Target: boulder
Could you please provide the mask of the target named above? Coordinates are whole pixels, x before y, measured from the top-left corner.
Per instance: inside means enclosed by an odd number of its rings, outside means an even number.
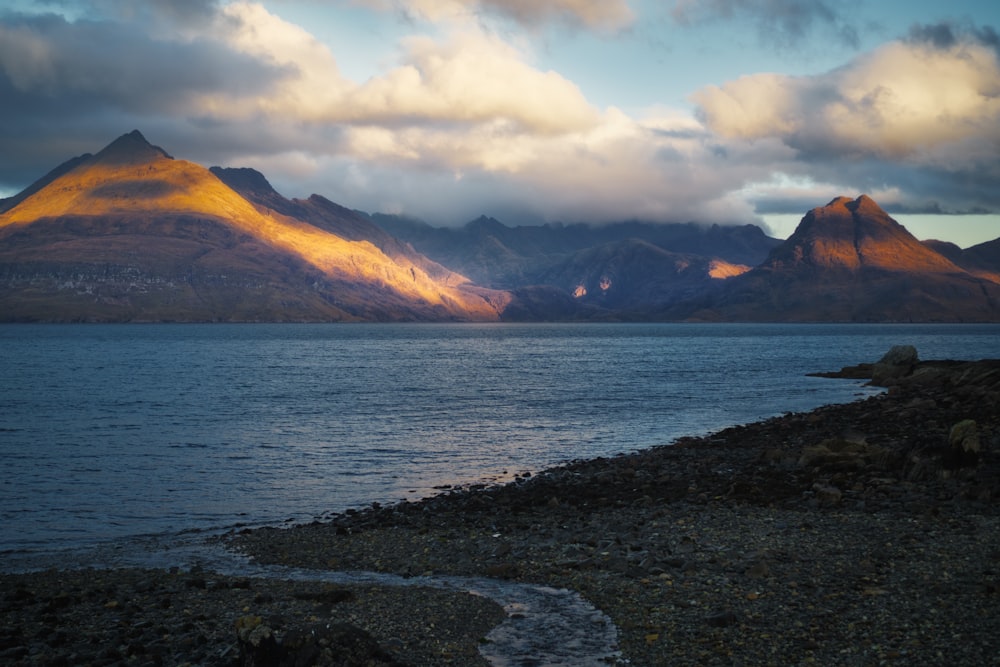
[[[840,504],[842,499],[842,493],[840,489],[831,485],[815,483],[812,488],[816,499],[821,506],[835,506]]]
[[[827,471],[844,471],[861,470],[870,465],[884,466],[887,453],[884,448],[864,442],[853,441],[842,438],[832,438],[815,445],[810,445],[803,447],[798,462],[800,466],[808,468],[817,468]]]
[[[895,345],[873,366],[871,384],[877,386],[888,386],[895,383],[895,381],[911,374],[919,361],[917,350],[913,345]]]
[[[265,621],[259,616],[243,616],[236,623],[240,667],[403,667],[403,663],[399,662],[383,649],[369,633],[349,623],[284,623],[280,619]]]
[[[954,449],[967,453],[979,453],[981,446],[977,423],[973,420],[967,419],[957,423],[950,428],[949,439],[949,445]]]

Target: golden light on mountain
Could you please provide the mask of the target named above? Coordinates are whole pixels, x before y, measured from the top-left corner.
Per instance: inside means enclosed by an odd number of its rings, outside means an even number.
[[[217,220],[274,248],[293,254],[330,277],[349,282],[372,284],[408,300],[424,303],[458,319],[495,320],[499,317],[497,305],[504,302],[502,295],[460,289],[470,281],[457,274],[449,273],[446,280],[435,280],[417,265],[402,258],[390,258],[369,241],[351,241],[291,217],[266,209],[258,209],[201,165],[172,158],[161,150],[151,146],[136,131],[120,138],[96,156],[59,177],[0,217],[0,227],[34,224],[59,218],[136,220],[168,215]]]
[[[712,259],[709,265],[709,275],[715,279],[726,279],[737,276],[750,271],[752,267],[734,264],[718,259]]]
[[[959,274],[964,272],[951,261],[917,241],[906,229],[893,219],[868,196],[862,195],[855,200],[845,197],[837,197],[825,206],[813,209],[803,219],[796,231],[787,241],[783,259],[795,263],[806,263],[819,267],[848,269],[854,271],[864,268],[900,272],[944,273]]]

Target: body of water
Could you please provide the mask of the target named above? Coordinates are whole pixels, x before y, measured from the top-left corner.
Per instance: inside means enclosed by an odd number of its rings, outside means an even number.
[[[772,416],[873,394],[858,382],[805,377],[809,373],[877,359],[894,344],[914,344],[924,359],[1000,357],[1000,326],[981,325],[539,324],[499,325],[3,325],[0,331],[0,563],[64,549],[79,549],[145,535],[306,520],[353,507],[427,496],[443,486],[505,479],[573,459],[613,455]]]

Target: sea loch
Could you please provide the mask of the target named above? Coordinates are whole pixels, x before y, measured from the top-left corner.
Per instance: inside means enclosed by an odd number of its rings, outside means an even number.
[[[663,324],[395,325],[16,325],[0,326],[0,522],[0,567],[48,552],[91,547],[137,536],[305,520],[367,504],[423,497],[443,486],[503,480],[572,459],[612,455],[779,414],[862,397],[876,391],[857,382],[806,377],[806,373],[877,359],[894,344],[915,344],[923,359],[1000,357],[1000,329],[995,325],[725,325]]]

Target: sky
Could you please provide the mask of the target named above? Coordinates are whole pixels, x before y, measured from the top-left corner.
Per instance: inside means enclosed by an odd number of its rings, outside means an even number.
[[[947,240],[965,247],[1000,236],[1000,2],[993,0],[272,0],[6,0],[0,10],[0,196],[13,195],[68,158],[96,151],[134,128],[175,157],[209,166],[256,167],[287,198],[318,193],[349,208],[417,217],[435,225],[457,225],[487,214],[511,225],[547,222],[609,222],[623,220],[761,225],[774,236],[787,237],[805,212],[838,196],[870,195],[919,238]]]

